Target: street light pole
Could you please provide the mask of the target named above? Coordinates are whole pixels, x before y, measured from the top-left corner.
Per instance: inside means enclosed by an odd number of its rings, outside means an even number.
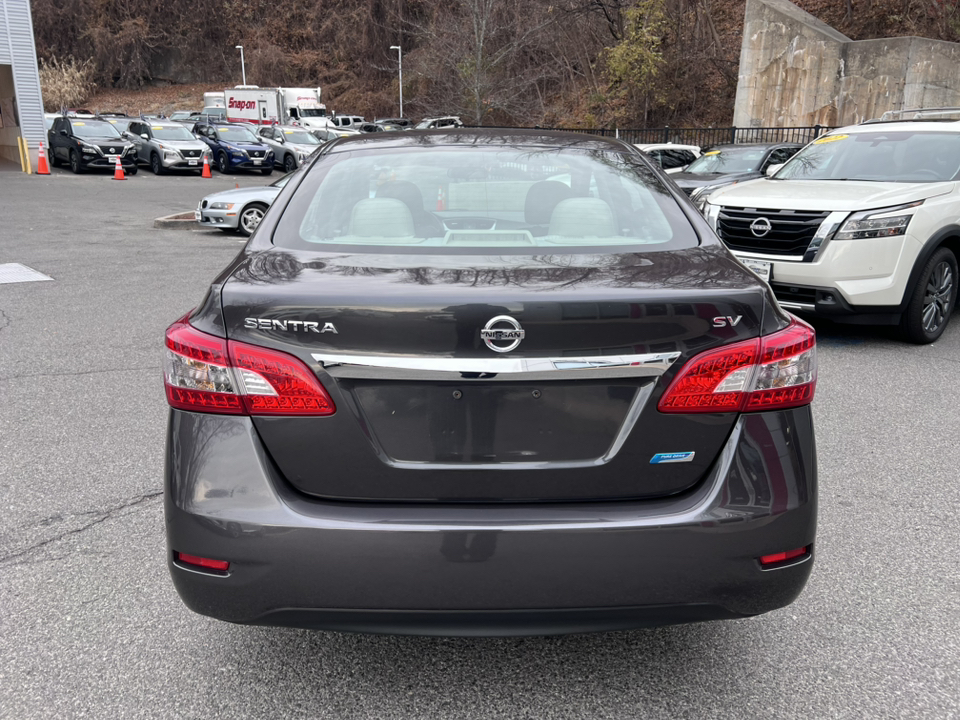
[[[402,51],[400,46],[390,46],[390,49],[395,49],[398,53],[399,79],[399,94],[400,116],[401,120],[403,117],[403,101],[402,78]]]
[[[242,77],[242,84],[246,86],[245,67],[243,49],[243,45],[237,45],[236,48],[240,50],[241,59]]]

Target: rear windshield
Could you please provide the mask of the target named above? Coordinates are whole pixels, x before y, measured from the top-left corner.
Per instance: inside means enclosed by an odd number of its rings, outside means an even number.
[[[698,237],[675,199],[643,161],[617,152],[531,147],[455,147],[363,149],[330,154],[313,166],[285,209],[274,236],[274,244],[287,248],[320,249],[326,246],[402,248],[436,253],[438,247],[523,252],[535,248],[563,249],[632,246],[644,251],[696,247]]]
[[[767,152],[767,148],[756,148],[744,147],[742,148],[727,148],[711,151],[706,153],[692,163],[685,172],[696,174],[706,174],[750,172],[758,170]]]
[[[776,179],[817,180],[854,180],[921,183],[954,180],[960,173],[960,134],[946,132],[878,131],[852,134],[833,134],[816,140],[799,153],[776,174]]]

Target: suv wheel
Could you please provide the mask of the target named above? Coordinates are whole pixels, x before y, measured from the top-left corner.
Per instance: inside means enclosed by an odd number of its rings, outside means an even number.
[[[294,171],[296,169],[297,165],[295,158],[291,155],[287,154],[284,159],[283,164],[285,172],[289,173]]]
[[[61,163],[55,151],[50,147],[49,154],[50,162],[51,166],[55,168],[60,167]]]
[[[266,167],[261,169],[261,174],[265,176],[269,176],[273,173],[273,169],[272,164],[270,167]]]
[[[152,172],[156,175],[161,175],[165,171],[160,158],[157,153],[152,153],[151,156],[150,163]]]
[[[238,220],[238,232],[245,236],[251,235],[259,225],[267,208],[268,207],[260,203],[253,203],[245,208],[241,213]]]
[[[71,148],[69,158],[70,168],[73,173],[78,174],[82,173],[83,169],[81,165],[79,155],[76,150],[72,149]]]
[[[217,156],[217,168],[219,172],[223,174],[227,174],[230,170],[228,157],[225,152],[221,151]]]
[[[901,330],[906,340],[918,344],[932,343],[940,337],[947,325],[957,299],[957,261],[951,249],[941,247],[936,251],[923,268],[901,321]]]

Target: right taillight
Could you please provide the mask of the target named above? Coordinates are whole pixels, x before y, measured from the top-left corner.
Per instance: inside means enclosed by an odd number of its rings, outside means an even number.
[[[313,373],[296,357],[276,350],[227,340],[204,333],[192,327],[182,318],[167,329],[164,369],[166,395],[171,407],[190,411],[223,414],[324,416],[333,414],[336,408],[328,393]]]
[[[795,318],[785,329],[767,336],[731,344],[699,354],[685,365],[660,399],[658,409],[664,413],[746,412],[797,407],[811,402],[815,391],[817,372],[815,331],[807,324]]]

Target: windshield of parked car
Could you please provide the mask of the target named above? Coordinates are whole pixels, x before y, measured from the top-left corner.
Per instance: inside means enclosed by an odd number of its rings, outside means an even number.
[[[115,126],[108,122],[86,120],[82,121],[71,121],[72,134],[77,137],[82,138],[108,138],[112,139],[121,137]]]
[[[698,238],[679,205],[655,174],[640,159],[613,151],[580,148],[479,146],[470,148],[459,147],[360,149],[332,154],[313,167],[297,189],[280,222],[273,241],[282,247],[355,246],[418,249],[433,252],[471,248],[497,252],[564,251],[573,247],[632,246],[643,251],[697,246]]]
[[[195,136],[186,128],[182,126],[152,126],[151,131],[155,139],[172,141],[183,140],[196,140]]]
[[[286,142],[297,144],[312,145],[318,145],[322,143],[313,135],[309,132],[301,130],[291,130],[287,129],[282,131],[283,137]]]
[[[879,130],[871,132],[827,135],[816,140],[799,153],[776,174],[776,179],[819,180],[853,180],[924,183],[954,180],[960,173],[960,134],[952,132],[927,132]]]
[[[299,110],[301,117],[324,117],[326,112],[325,109],[305,108],[299,108]]]
[[[719,174],[758,171],[767,152],[767,148],[745,147],[730,147],[707,152],[688,166],[685,172],[693,174]]]
[[[434,121],[432,120],[423,120],[415,126],[415,129],[429,129]]]
[[[225,141],[234,143],[238,142],[253,143],[259,143],[258,139],[251,131],[244,127],[221,126],[216,128],[219,138]]]

